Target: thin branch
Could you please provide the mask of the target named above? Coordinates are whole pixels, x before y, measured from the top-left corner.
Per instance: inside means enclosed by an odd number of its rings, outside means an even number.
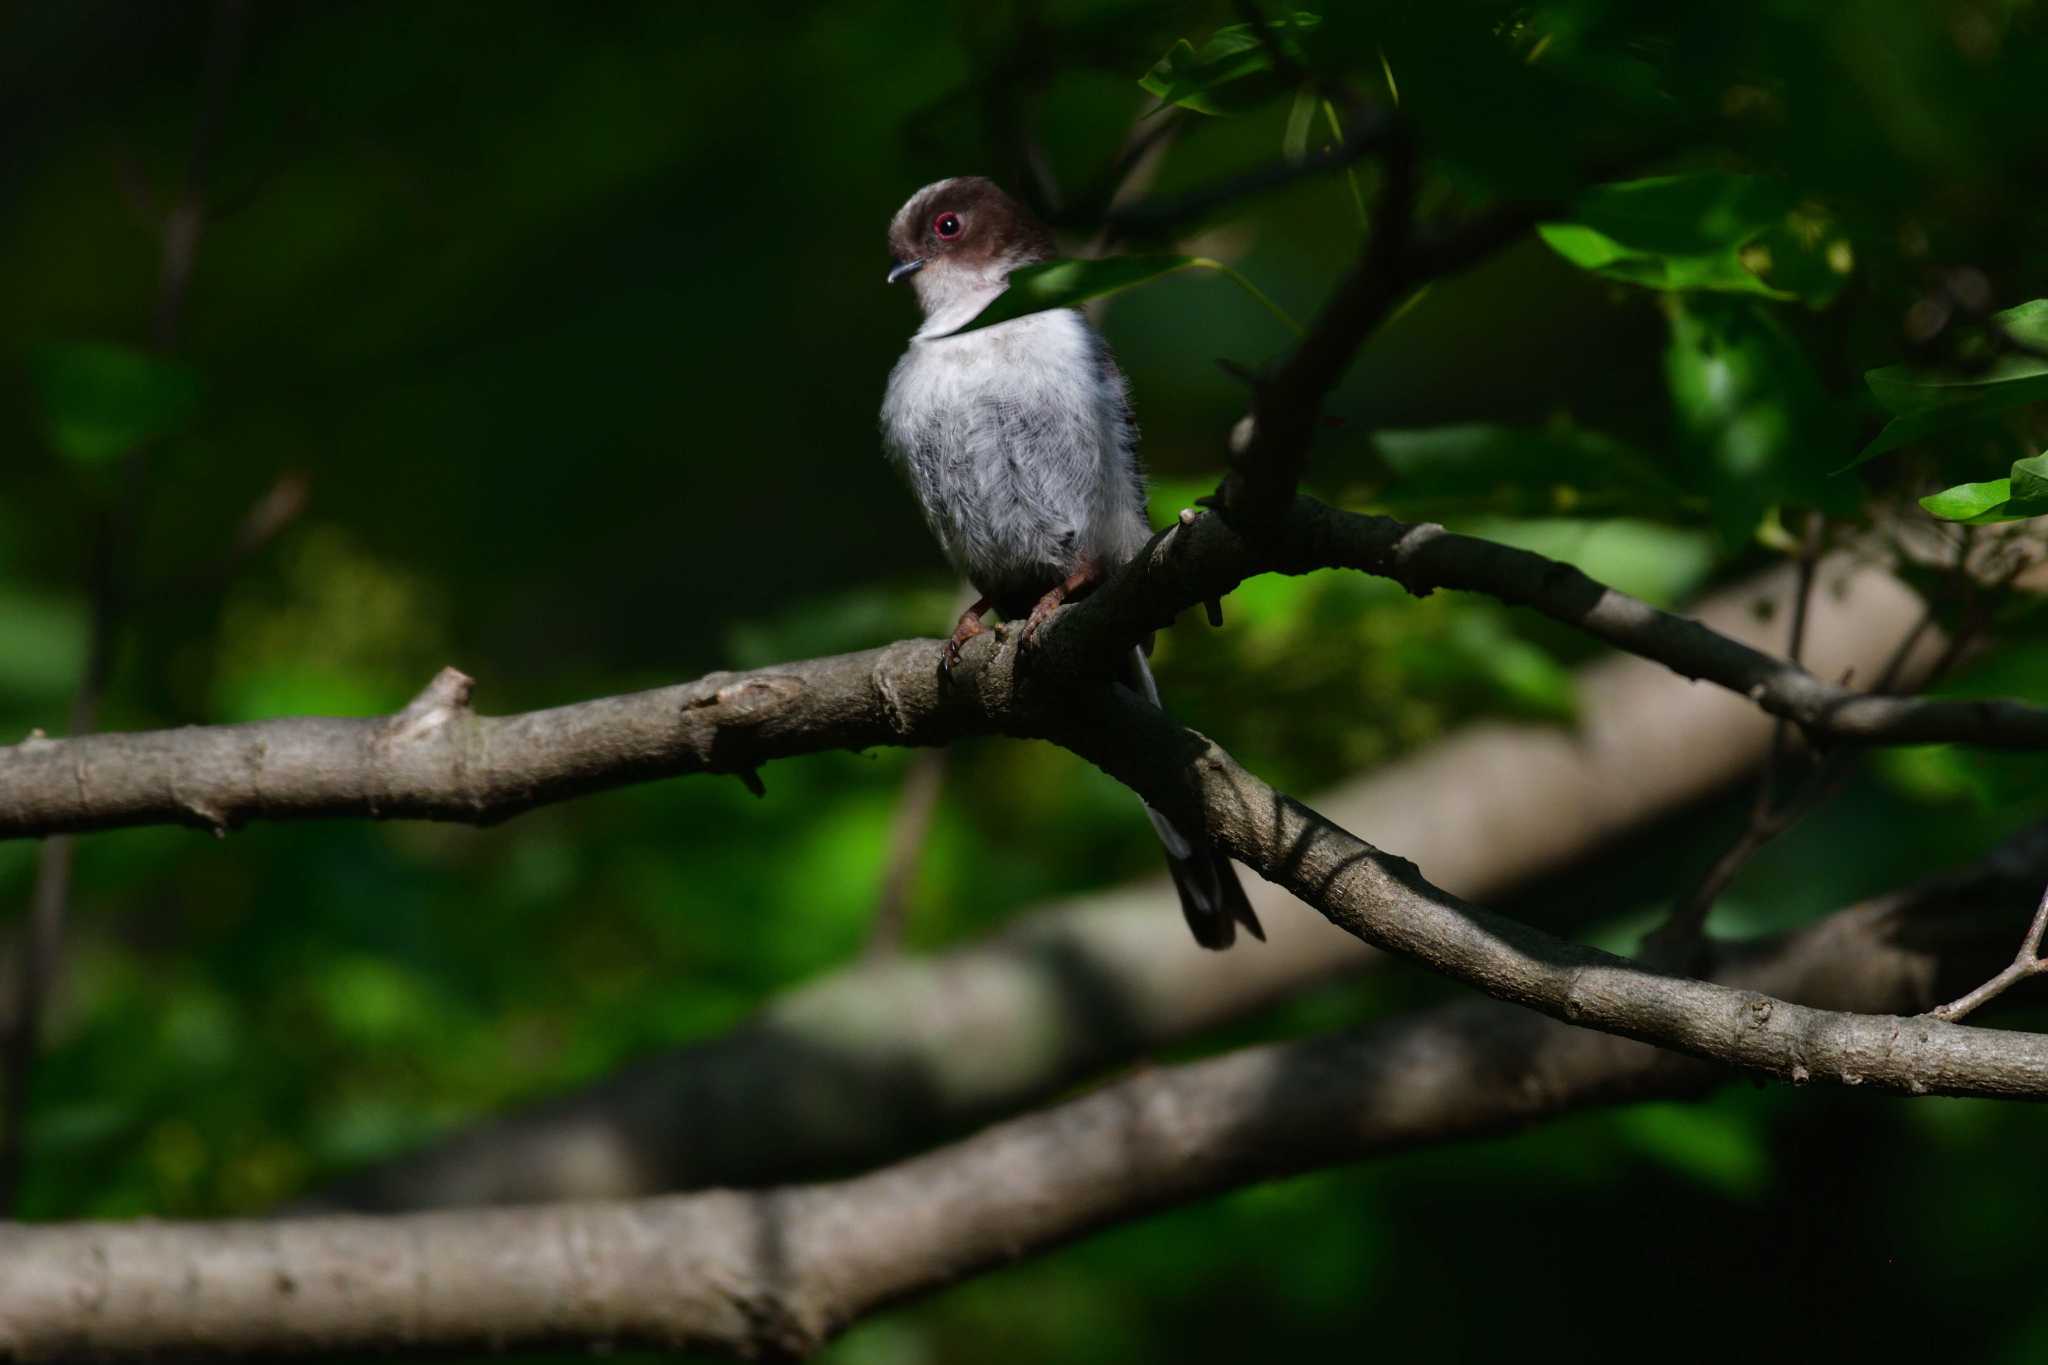
[[[1481,593],[1509,604],[1528,607],[1622,650],[1662,663],[1683,677],[1723,686],[1801,728],[1811,740],[1874,744],[1955,742],[2004,749],[2048,748],[2048,710],[2012,700],[1882,697],[1824,681],[1786,660],[1738,642],[1690,618],[1667,612],[1599,583],[1569,564],[1427,523],[1417,524],[1341,511],[1304,496],[1295,498],[1284,526],[1256,544],[1219,516],[1205,516],[1168,528],[1084,601],[1062,609],[1037,637],[1036,650],[1048,664],[1071,672],[1106,671],[1129,641],[1170,624],[1181,610],[1220,597],[1257,572],[1305,573],[1337,566],[1392,579],[1419,596],[1441,587]]]
[[[948,749],[932,748],[914,754],[905,773],[889,835],[883,875],[866,948],[870,954],[886,956],[901,950],[913,891],[943,787]]]
[[[1667,1053],[1486,1002],[1469,1001],[1339,1035],[1255,1048],[1186,1066],[1152,1069],[947,1147],[852,1180],[758,1191],[452,1213],[205,1223],[87,1223],[0,1231],[0,1351],[10,1356],[212,1356],[379,1349],[643,1346],[710,1349],[743,1355],[807,1353],[871,1311],[1147,1213],[1271,1178],[1511,1129],[1542,1117],[1631,1099],[1700,1095],[1726,1074]],[[1797,935],[1732,947],[1715,963],[1716,989],[1751,1001],[1798,993],[1855,1011],[1914,1008],[1943,959],[1982,940],[1956,913],[2007,902],[2013,890],[1966,877],[1841,912]],[[2025,860],[2040,875],[2048,852],[2037,838]],[[1932,943],[1922,924],[1944,926],[1948,941]]]
[[[312,480],[305,470],[287,469],[278,473],[269,485],[249,503],[233,535],[211,560],[150,585],[150,591],[136,603],[139,610],[155,604],[212,600],[226,591],[253,558],[282,536],[302,517],[312,498]]]
[[[1929,670],[1928,682],[1930,686],[1948,677],[1980,644],[1996,613],[2017,580],[2031,565],[2025,558],[2019,559],[1988,585],[1980,582],[1969,570],[1969,542],[1966,537],[1958,554],[1957,578],[1964,584],[1964,607],[1962,619]],[[1965,528],[1966,533],[1977,528]]]
[[[1178,135],[1188,126],[1177,110],[1155,111],[1149,115],[1140,115],[1127,134],[1122,151],[1088,192],[1090,202],[1100,204],[1094,215],[1102,221],[1084,253],[1090,257],[1100,257],[1112,251],[1121,241],[1118,227],[1101,216],[1143,195],[1153,183]],[[1109,296],[1103,296],[1086,303],[1084,313],[1098,323]]]
[[[1117,156],[1078,197],[1079,204],[1087,207],[1064,214],[1063,223],[1076,226],[1087,225],[1098,229],[1098,251],[1115,237],[1115,226],[1107,216],[1125,205],[1135,192],[1142,193],[1139,183],[1147,178],[1147,167],[1156,165],[1159,158],[1189,126],[1189,121],[1179,109],[1158,110],[1155,106],[1152,112],[1139,115]]]
[[[1749,820],[1738,838],[1718,857],[1688,895],[1680,899],[1666,923],[1644,940],[1644,959],[1665,966],[1681,966],[1698,945],[1712,907],[1759,849],[1793,828],[1823,802],[1839,791],[1859,752],[1844,745],[1828,753],[1787,796],[1780,793],[1777,777],[1785,760],[1788,724],[1782,717],[1775,723],[1772,749]],[[1975,647],[1991,620],[1995,604],[2009,589],[2024,563],[1985,591],[1970,571],[1970,528],[1965,528],[1949,581],[1960,586],[1966,602],[1962,623],[1914,682],[1921,687],[1936,685]],[[1788,659],[1800,664],[1817,559],[1818,513],[1810,524],[1800,560],[1801,583],[1798,589]],[[1932,604],[1895,646],[1872,691],[1882,694],[1900,693],[1909,661],[1935,619]]]
[[[1698,948],[1713,907],[1756,852],[1800,821],[1817,803],[1824,779],[1811,772],[1792,797],[1781,802],[1779,788],[1788,758],[1789,723],[1780,716],[1774,720],[1771,744],[1744,829],[1676,903],[1663,925],[1645,939],[1643,957],[1663,965],[1679,966]],[[1786,660],[1802,666],[1808,619],[1822,545],[1823,519],[1818,512],[1810,515],[1796,563]]]
[[[2044,931],[2048,931],[2048,892],[2044,892],[2027,931],[2012,962],[1996,975],[1962,996],[1930,1011],[1930,1017],[1951,1022],[1962,1018],[2022,981],[2048,970],[2048,959],[2044,959],[2040,952]]]

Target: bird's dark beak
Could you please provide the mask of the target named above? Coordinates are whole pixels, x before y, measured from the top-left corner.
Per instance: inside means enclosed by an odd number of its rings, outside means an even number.
[[[924,258],[917,258],[906,261],[893,262],[885,281],[892,285],[902,279],[920,270],[925,264]]]

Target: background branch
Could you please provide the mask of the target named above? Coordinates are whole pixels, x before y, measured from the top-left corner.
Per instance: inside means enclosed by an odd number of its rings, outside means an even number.
[[[1694,1061],[1487,1002],[1468,1001],[1354,1032],[1243,1051],[1192,1065],[1147,1072],[888,1169],[833,1184],[495,1211],[199,1224],[91,1223],[0,1231],[0,1350],[12,1359],[66,1352],[107,1356],[622,1344],[719,1349],[745,1355],[808,1351],[867,1312],[1114,1223],[1257,1181],[1428,1144],[1473,1138],[1584,1106],[1702,1091],[1725,1075]],[[2010,914],[2048,874],[2048,838],[2038,829],[1973,870],[1837,914],[1795,935],[1724,949],[1713,966],[1723,992],[1754,999],[1796,995],[1855,1012],[1921,1007],[1939,982],[2001,950]]]

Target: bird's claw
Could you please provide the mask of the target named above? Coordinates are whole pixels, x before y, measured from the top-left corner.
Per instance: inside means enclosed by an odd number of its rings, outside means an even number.
[[[1056,591],[1047,594],[1036,603],[1018,633],[1018,644],[1020,652],[1033,646],[1039,629],[1066,600],[1063,592]]]
[[[1056,610],[1079,594],[1092,588],[1103,577],[1092,562],[1086,560],[1065,580],[1044,593],[1033,606],[1019,633],[1019,652],[1031,646],[1039,629]]]
[[[942,648],[941,665],[941,674],[949,678],[960,661],[963,646],[969,640],[987,631],[980,618],[980,611],[986,608],[979,604],[961,616],[951,636]]]

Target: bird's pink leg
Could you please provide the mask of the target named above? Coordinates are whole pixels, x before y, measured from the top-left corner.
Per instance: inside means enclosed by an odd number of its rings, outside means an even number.
[[[1020,633],[1020,646],[1029,645],[1041,625],[1059,606],[1098,583],[1104,576],[1092,560],[1084,558],[1074,572],[1043,595],[1033,607]]]
[[[949,673],[958,665],[961,649],[967,641],[986,632],[987,628],[982,623],[982,616],[991,608],[988,597],[981,597],[961,614],[954,630],[942,652],[942,670]]]

